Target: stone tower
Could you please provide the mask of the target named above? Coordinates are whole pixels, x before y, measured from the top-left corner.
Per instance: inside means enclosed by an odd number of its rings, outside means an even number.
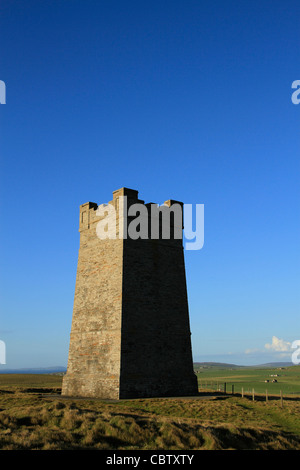
[[[80,206],[80,243],[67,373],[63,380],[62,394],[68,396],[80,396],[119,399],[123,398],[196,395],[198,391],[197,382],[193,369],[185,270],[182,240],[172,236],[168,239],[162,238],[161,230],[157,239],[146,238],[134,239],[124,236],[133,217],[127,217],[128,209],[134,204],[143,204],[148,210],[152,205],[138,199],[138,191],[123,188],[113,192],[113,199],[106,207],[114,207],[116,216],[109,226],[115,228],[116,237],[98,238],[97,225],[102,219],[97,204],[89,202]],[[168,201],[164,204],[172,210],[172,205],[178,201]],[[182,217],[178,228],[182,232]],[[122,204],[125,198],[127,203],[127,208]],[[171,229],[177,224],[173,219]]]

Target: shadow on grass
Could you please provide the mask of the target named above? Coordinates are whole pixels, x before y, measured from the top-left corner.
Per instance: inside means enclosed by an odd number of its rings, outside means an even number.
[[[25,393],[50,394],[58,394],[58,396],[61,396],[61,389],[59,388],[50,388],[36,387],[32,387],[30,388],[23,388],[18,392]]]

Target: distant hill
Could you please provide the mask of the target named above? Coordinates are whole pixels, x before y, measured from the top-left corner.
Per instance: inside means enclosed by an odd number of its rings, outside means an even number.
[[[194,369],[206,368],[227,369],[253,368],[269,368],[290,367],[295,365],[291,362],[274,362],[257,365],[248,366],[232,364],[228,363],[212,362],[194,362]],[[66,373],[66,367],[59,366],[55,366],[55,367],[35,368],[5,369],[0,368],[0,374],[58,374],[62,375]]]
[[[291,362],[273,362],[269,363],[262,364],[255,366],[250,366],[253,367],[273,368],[276,367],[290,367],[296,365]]]
[[[228,363],[210,362],[194,362],[194,368],[216,368],[220,369],[221,368],[242,368],[246,366],[241,365],[237,365]]]
[[[36,368],[32,368],[12,369],[1,369],[0,367],[0,374],[64,374],[66,371],[66,367],[57,366],[56,367]]]
[[[294,365],[292,362],[274,362],[256,365],[246,366],[227,363],[211,362],[194,362],[194,368],[216,368],[220,369],[224,368],[225,369],[250,368],[271,368],[286,367],[290,367]]]

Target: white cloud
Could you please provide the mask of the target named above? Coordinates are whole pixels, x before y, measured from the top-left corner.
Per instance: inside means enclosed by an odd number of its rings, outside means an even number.
[[[286,352],[291,350],[291,343],[278,338],[275,336],[273,336],[272,339],[272,343],[269,343],[265,344],[265,348],[272,351],[281,352]]]

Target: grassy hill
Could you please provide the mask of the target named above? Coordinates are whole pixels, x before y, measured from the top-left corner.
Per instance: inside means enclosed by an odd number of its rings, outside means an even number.
[[[256,393],[265,393],[267,389],[269,394],[280,394],[281,391],[284,395],[300,395],[300,366],[294,366],[288,367],[275,367],[271,368],[259,366],[260,367],[240,367],[236,368],[224,367],[195,367],[196,372],[200,389],[213,389],[217,390],[218,386],[223,389],[226,382],[226,390],[231,391],[234,385],[234,391],[241,393],[242,389],[246,392],[252,393],[253,388]]]
[[[252,449],[275,450],[300,449],[300,394],[284,398],[283,409],[279,399],[269,400],[267,404],[263,398],[254,401],[250,398],[227,394],[212,394],[205,391],[197,397],[183,398],[140,399],[115,401],[95,399],[67,399],[60,396],[62,377],[57,375],[19,374],[0,374],[0,449],[12,450],[17,449],[71,449],[148,450],[193,450]],[[213,373],[218,371],[217,377],[223,379],[235,373],[236,379],[245,380],[239,374],[246,373],[242,370],[211,369],[202,373]],[[294,369],[295,373],[295,381],[299,380],[300,367]]]
[[[227,369],[231,369],[252,368],[256,369],[261,368],[266,368],[289,367],[294,366],[292,362],[275,362],[263,364],[246,366],[244,365],[239,365],[227,363],[211,362],[194,362],[194,368],[198,369],[205,368]]]

